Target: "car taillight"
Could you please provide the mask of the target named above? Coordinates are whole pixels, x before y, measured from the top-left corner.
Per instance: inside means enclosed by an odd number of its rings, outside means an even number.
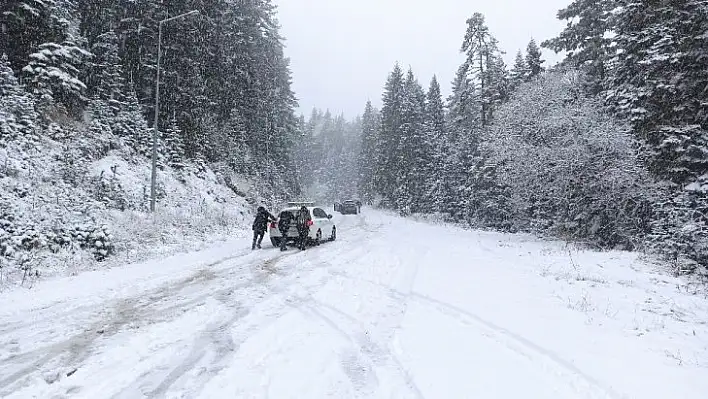
[[[274,228],[273,229],[277,227],[277,222],[271,222],[270,227],[270,228]]]
[[[312,220],[308,220],[307,224],[309,225],[307,226],[312,226],[314,223]]]

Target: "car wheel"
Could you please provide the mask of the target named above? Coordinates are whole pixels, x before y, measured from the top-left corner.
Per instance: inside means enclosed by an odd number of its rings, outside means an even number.
[[[279,237],[270,237],[270,240],[273,246],[276,247],[280,247],[281,242]]]
[[[320,245],[322,238],[322,234],[321,230],[318,230],[316,236],[314,245]]]
[[[336,226],[333,226],[331,235],[330,237],[330,241],[335,241],[336,239]]]

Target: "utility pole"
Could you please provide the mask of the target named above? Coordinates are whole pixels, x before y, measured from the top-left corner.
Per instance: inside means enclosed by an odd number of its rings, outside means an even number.
[[[199,10],[194,10],[189,12],[178,15],[174,17],[168,18],[160,21],[158,31],[158,48],[156,74],[155,101],[154,119],[152,145],[152,160],[151,183],[151,188],[150,211],[155,212],[156,195],[157,151],[159,128],[158,124],[159,120],[159,95],[160,91],[159,87],[160,81],[161,42],[162,36],[163,24],[174,20],[192,15],[198,14]]]

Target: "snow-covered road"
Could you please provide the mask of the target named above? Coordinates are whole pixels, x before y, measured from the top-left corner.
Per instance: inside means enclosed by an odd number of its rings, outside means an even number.
[[[283,253],[267,245],[260,251],[251,252],[247,241],[239,240],[203,251],[158,261],[43,282],[31,290],[17,290],[0,294],[0,398],[139,398],[143,397],[224,398],[565,398],[708,398],[708,301],[683,282],[658,272],[629,253],[576,251],[558,243],[541,242],[525,235],[507,235],[424,224],[365,209],[363,216],[336,216],[339,240],[302,252],[293,250]]]

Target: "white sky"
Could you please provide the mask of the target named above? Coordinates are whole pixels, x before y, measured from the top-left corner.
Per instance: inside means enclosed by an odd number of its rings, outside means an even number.
[[[444,97],[449,94],[452,79],[463,58],[459,51],[466,28],[466,20],[475,12],[483,13],[493,35],[499,40],[501,49],[507,52],[505,59],[510,66],[518,49],[525,49],[530,38],[534,37],[538,43],[557,34],[565,23],[556,19],[556,12],[569,4],[570,0],[289,0],[275,0],[286,46],[286,55],[290,57],[295,91],[300,103],[300,112],[308,117],[313,107],[328,109],[335,114],[342,112],[349,118],[362,113],[366,100],[370,99],[375,106],[380,106],[384,83],[395,62],[399,61],[405,69],[411,67],[425,89],[435,73],[441,84]],[[562,58],[544,49],[546,67]]]

